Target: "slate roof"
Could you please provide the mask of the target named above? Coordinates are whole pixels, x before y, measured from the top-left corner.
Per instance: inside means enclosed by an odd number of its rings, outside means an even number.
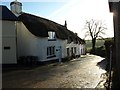
[[[62,40],[69,39],[74,42],[86,43],[83,41],[85,40],[83,40],[76,35],[76,34],[69,30],[64,26],[59,24],[47,19],[40,17],[30,14],[26,13],[21,14],[18,18],[24,23],[24,24],[29,31],[33,34],[38,37],[48,37],[48,31],[54,31],[56,34],[57,38],[62,39]]]
[[[14,21],[18,21],[18,18],[5,6],[0,5],[0,20],[5,20]]]

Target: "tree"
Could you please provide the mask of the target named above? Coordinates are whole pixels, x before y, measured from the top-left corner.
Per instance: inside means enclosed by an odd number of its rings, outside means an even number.
[[[84,29],[86,29],[87,30],[85,34],[85,37],[90,36],[92,40],[92,51],[95,52],[96,39],[101,38],[103,38],[102,35],[105,35],[105,30],[107,29],[105,24],[102,23],[102,21],[96,20],[91,19],[90,21],[86,21],[86,23]]]

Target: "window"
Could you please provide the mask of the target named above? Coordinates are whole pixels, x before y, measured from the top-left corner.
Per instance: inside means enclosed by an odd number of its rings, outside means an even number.
[[[56,40],[55,32],[49,31],[48,34],[49,38],[48,36],[48,40]]]
[[[74,47],[74,52],[76,55],[76,47]]]
[[[70,52],[69,54],[70,51],[68,47],[67,50],[67,56],[70,56]]]
[[[47,56],[50,57],[48,56],[52,57],[50,56],[55,56],[55,46],[49,46],[51,47],[47,47]]]
[[[71,49],[71,53],[73,56],[73,46]]]
[[[9,50],[10,48],[10,46],[6,46],[5,45],[4,50]]]

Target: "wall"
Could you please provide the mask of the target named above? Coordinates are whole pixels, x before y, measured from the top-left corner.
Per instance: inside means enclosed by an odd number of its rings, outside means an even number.
[[[47,45],[46,41],[47,43],[47,38],[48,37],[44,38],[37,37],[30,32],[29,31],[22,22],[18,22],[17,27],[17,39],[18,53],[18,60],[19,58],[19,57],[24,56],[38,56],[39,60],[42,61],[40,60],[45,60],[46,58],[47,51],[46,53],[46,51],[48,43]]]
[[[73,49],[73,53],[75,53],[75,55],[80,55],[84,53],[84,51],[82,52],[80,51],[84,49],[84,45],[82,44],[74,44],[74,42],[70,42],[72,43],[67,44],[67,47],[65,47],[70,49],[70,57],[72,54],[72,49],[70,48],[74,47],[72,48],[76,47],[76,54],[74,50]]]
[[[18,22],[17,27],[17,38],[18,54],[18,60],[20,56],[37,56],[39,57],[39,61],[47,61],[53,59],[58,59],[59,57],[60,56],[56,54],[58,54],[57,51],[55,51],[56,57],[51,58],[47,58],[47,47],[51,46],[55,46],[55,49],[57,49],[60,45],[62,48],[61,47],[62,51],[61,49],[62,54],[61,52],[62,56],[61,57],[63,58],[67,55],[65,54],[66,52],[65,46],[67,42],[68,41],[64,40],[56,39],[56,41],[48,41],[48,37],[42,37],[44,38],[40,37],[37,37],[30,32],[29,31],[22,22]]]
[[[70,53],[71,53],[71,49],[72,47],[76,47],[76,54],[74,55],[79,55],[84,53],[80,52],[82,51],[80,50],[84,48],[84,45],[74,44],[73,42],[68,44],[67,45],[67,40],[63,40],[56,38],[56,40],[50,41],[49,42],[48,37],[37,37],[30,32],[29,31],[22,22],[18,22],[17,27],[17,41],[18,51],[17,49],[18,53],[18,58],[22,56],[38,56],[40,62],[41,61],[46,61],[56,59],[63,58],[67,57],[67,48],[70,48]],[[49,47],[50,46],[55,46],[55,53],[56,57],[48,58],[47,57],[47,47]],[[60,51],[57,50],[61,49],[60,50]],[[69,55],[71,56],[71,54]]]
[[[13,21],[2,21],[2,63],[5,64],[16,64],[17,63],[16,54],[16,23]]]

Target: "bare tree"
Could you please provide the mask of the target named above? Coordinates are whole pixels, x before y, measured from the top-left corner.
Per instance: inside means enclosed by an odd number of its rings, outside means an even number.
[[[95,51],[96,39],[101,38],[102,38],[102,35],[105,35],[105,30],[107,29],[105,24],[103,23],[101,22],[103,21],[99,21],[91,19],[90,21],[86,21],[86,23],[84,29],[86,29],[87,30],[85,34],[85,38],[86,37],[90,36],[92,39],[92,47],[93,53]]]

